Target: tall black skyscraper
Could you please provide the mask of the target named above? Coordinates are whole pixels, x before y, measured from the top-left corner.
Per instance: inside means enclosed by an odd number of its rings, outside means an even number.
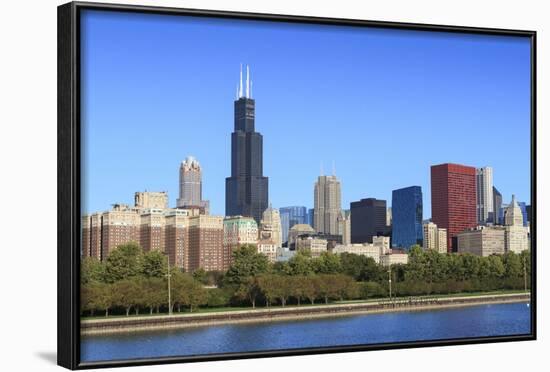
[[[236,99],[234,103],[234,130],[231,136],[231,177],[226,178],[226,216],[240,215],[253,217],[259,225],[263,213],[268,207],[268,178],[263,176],[263,138],[261,134],[255,131],[255,102],[252,98],[250,74],[247,66],[245,93],[243,89],[242,67],[241,66],[240,80]]]

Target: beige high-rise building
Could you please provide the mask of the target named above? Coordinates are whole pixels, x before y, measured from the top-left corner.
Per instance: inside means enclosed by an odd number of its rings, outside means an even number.
[[[337,219],[341,212],[341,187],[340,182],[335,175],[325,176],[321,175],[315,184],[314,189],[314,227],[317,232],[334,235],[338,235],[338,230]]]
[[[504,213],[505,223],[505,251],[510,252],[519,253],[525,250],[529,249],[529,231],[528,227],[523,226],[523,214],[515,198],[515,195],[512,195],[512,201],[506,208]]]
[[[505,229],[499,226],[478,226],[478,227],[466,230],[457,234],[458,248],[458,253],[468,253],[484,257],[496,254],[505,254]]]
[[[202,199],[202,169],[198,160],[191,156],[189,156],[180,164],[179,177],[179,197],[177,200],[177,206],[178,208],[190,206],[200,207],[204,208],[205,214],[209,214],[209,202]]]
[[[224,268],[228,269],[233,260],[233,252],[237,249],[244,245],[253,245],[257,247],[258,239],[258,227],[256,222],[253,217],[234,216],[226,217],[223,221],[223,234]]]
[[[342,237],[342,245],[346,245],[351,243],[351,215],[347,214],[343,211],[338,215],[337,222],[338,230],[338,234],[336,235],[341,235]]]
[[[174,210],[169,210],[165,215],[165,220],[164,224],[165,236],[164,240],[165,244],[165,248],[164,249],[170,261],[170,265],[183,269],[187,272],[189,272],[189,222],[190,216],[189,211],[176,209]]]
[[[328,241],[322,238],[311,236],[301,236],[296,239],[295,245],[296,243],[296,251],[307,250],[311,252],[311,257],[319,257],[323,252],[327,252]]]
[[[104,260],[117,246],[133,242],[140,243],[139,226],[139,215],[135,209],[123,204],[115,204],[111,210],[103,213],[101,219],[101,243],[102,251],[101,256]]]
[[[270,240],[278,247],[282,247],[282,231],[280,214],[278,209],[274,209],[271,206],[263,212],[263,214],[260,226],[259,239],[264,240]]]
[[[224,228],[223,217],[219,216],[201,215],[189,218],[188,247],[188,261],[189,273],[201,268],[207,271],[219,271],[228,269],[224,264],[224,248],[223,244],[224,234]]]
[[[428,222],[423,225],[423,248],[427,250],[429,249],[434,250],[440,253],[447,253],[447,230],[443,228],[438,228],[437,225],[432,222]]]
[[[165,251],[165,209],[142,209],[140,215],[140,220],[139,233],[140,237],[139,242],[144,251],[146,252],[155,250],[163,252]]]
[[[150,192],[147,191],[143,192],[135,192],[135,207],[139,209],[168,209],[168,196],[167,192]]]

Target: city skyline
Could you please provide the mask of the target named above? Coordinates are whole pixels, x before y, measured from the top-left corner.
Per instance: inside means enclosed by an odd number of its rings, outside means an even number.
[[[529,203],[529,127],[528,100],[512,90],[529,87],[528,46],[508,37],[508,43],[484,35],[468,42],[457,35],[443,34],[436,36],[409,31],[363,30],[325,31],[324,39],[346,39],[356,46],[360,39],[373,46],[386,58],[392,53],[383,46],[390,41],[401,43],[411,58],[422,51],[427,53],[426,66],[401,66],[409,72],[416,72],[416,79],[406,76],[393,66],[389,71],[398,75],[390,79],[385,71],[379,71],[394,90],[383,90],[383,78],[375,78],[370,72],[351,85],[350,76],[342,67],[351,62],[328,58],[310,71],[305,71],[309,61],[320,53],[319,41],[312,44],[312,55],[300,54],[301,58],[289,64],[266,63],[257,53],[235,52],[217,71],[201,58],[202,67],[182,68],[181,50],[171,48],[169,43],[149,44],[158,34],[149,35],[145,45],[161,53],[163,57],[151,57],[133,67],[146,70],[160,67],[155,62],[172,58],[166,70],[181,69],[172,82],[166,80],[165,73],[155,75],[159,82],[155,90],[167,88],[170,94],[162,94],[157,98],[128,91],[132,85],[120,69],[125,58],[113,62],[113,70],[106,73],[104,64],[115,46],[105,39],[105,31],[119,26],[108,19],[94,19],[93,15],[86,20],[86,27],[93,27],[100,21],[103,28],[90,39],[84,31],[83,36],[87,41],[84,53],[93,51],[98,57],[83,67],[84,106],[83,127],[92,146],[84,144],[84,212],[107,210],[112,203],[132,203],[127,197],[137,191],[168,191],[171,206],[175,206],[178,185],[177,168],[185,156],[194,155],[203,165],[203,196],[211,202],[211,214],[224,215],[224,180],[230,172],[229,154],[232,111],[238,67],[241,62],[250,63],[254,69],[254,96],[258,98],[256,127],[264,136],[264,175],[270,178],[270,201],[276,208],[294,205],[313,206],[312,187],[319,174],[320,163],[327,165],[335,160],[337,177],[342,181],[342,209],[348,209],[350,202],[372,197],[390,202],[392,190],[417,184],[425,190],[423,216],[430,218],[430,165],[451,162],[477,167],[490,166],[494,169],[494,183],[507,203],[515,193],[518,200]],[[435,47],[444,47],[448,38],[453,40],[451,51],[456,58],[467,49],[484,49],[477,61],[459,57],[452,66],[458,71],[439,83],[432,73],[436,56],[442,57]],[[136,15],[127,15],[125,26],[139,33],[159,26],[158,35],[163,35],[163,26],[152,17],[145,20]],[[416,108],[406,104],[402,117],[389,110],[388,102],[380,106],[380,98],[391,96],[390,101],[401,105],[413,92],[421,97]],[[176,22],[173,38],[206,22],[194,19]],[[424,91],[442,89],[445,83],[462,91],[449,92],[449,99],[461,99],[453,105],[447,100]],[[119,124],[120,120],[130,120],[137,131],[147,125],[151,136],[136,134]],[[264,25],[258,32],[274,42],[286,31],[273,30]],[[506,61],[493,71],[486,70],[501,53],[511,53],[512,61]],[[299,41],[308,40],[308,30],[316,26],[287,26],[298,31]],[[115,92],[105,92],[102,87],[115,71],[120,74],[111,85]],[[210,20],[207,24],[228,29],[232,36],[236,31],[227,22]],[[450,141],[446,138],[454,126],[471,134],[451,133],[459,139]],[[525,62],[525,74],[502,77],[509,71],[515,71]],[[121,57],[130,58],[137,45],[135,39]],[[387,127],[398,130],[403,136],[386,135]],[[300,109],[288,108],[288,100],[300,102]],[[512,53],[510,48],[525,52],[525,60]],[[487,73],[483,84],[478,82],[480,69]],[[426,87],[419,89],[418,78],[427,78]],[[316,75],[326,78],[321,86],[313,81]],[[511,140],[519,151],[507,151],[507,145]],[[436,105],[450,105],[446,116]],[[416,161],[410,161],[410,151],[418,151]],[[475,94],[465,97],[464,90],[469,86]],[[133,99],[116,101],[116,93]],[[107,49],[102,52],[94,49],[98,43]],[[430,125],[420,123],[421,118],[430,118]],[[499,79],[504,79],[505,83],[489,88]],[[211,46],[205,45],[205,53],[212,53]],[[411,49],[410,42],[418,44],[418,50]],[[311,87],[319,90],[316,94],[308,93]],[[368,89],[374,84],[379,89],[375,92]],[[497,55],[489,58],[487,48]],[[202,101],[207,101],[209,111],[205,110]],[[384,43],[377,42],[373,35],[383,39]],[[134,110],[146,115],[138,118]],[[334,105],[326,104],[329,95]],[[421,110],[428,110],[429,115],[421,115]],[[251,21],[242,21],[245,29]],[[199,71],[200,79],[191,78]],[[437,77],[444,71],[435,69]],[[339,125],[343,119],[350,125]],[[294,41],[285,50],[297,45]],[[367,139],[368,147],[360,145]],[[524,122],[524,127],[513,124]]]

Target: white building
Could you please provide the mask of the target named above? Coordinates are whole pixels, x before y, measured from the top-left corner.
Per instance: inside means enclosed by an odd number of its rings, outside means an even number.
[[[373,258],[376,263],[380,263],[380,257],[390,252],[390,241],[389,243],[390,237],[378,236],[373,238],[373,243],[345,244],[336,245],[336,247],[331,251],[336,254],[348,253],[360,255]]]
[[[457,234],[458,246],[458,253],[468,253],[484,257],[496,254],[505,254],[505,229],[500,226],[479,226],[477,227],[463,231]]]
[[[438,228],[437,225],[432,222],[428,222],[423,225],[423,248],[427,250],[429,249],[434,250],[440,253],[447,253],[447,229],[442,228]]]
[[[269,261],[273,263],[274,262],[276,262],[278,254],[278,249],[280,249],[280,247],[278,247],[276,243],[271,240],[259,240],[257,246],[258,253],[260,253],[266,255]]]
[[[504,213],[505,221],[505,251],[519,253],[525,250],[529,249],[529,231],[528,227],[523,226],[523,214],[515,198],[515,195],[512,195],[512,201],[506,208]]]
[[[392,265],[403,264],[404,265],[408,263],[408,254],[404,252],[398,252],[392,251],[391,253],[385,254],[380,257],[380,263],[384,266],[388,266]]]
[[[311,252],[311,257],[319,257],[322,253],[327,251],[327,247],[328,243],[326,239],[316,237],[308,236],[303,236],[296,239],[296,251],[307,250]]]
[[[493,180],[493,169],[489,167],[476,168],[476,211],[478,224],[485,224],[489,219],[489,217],[494,215]]]

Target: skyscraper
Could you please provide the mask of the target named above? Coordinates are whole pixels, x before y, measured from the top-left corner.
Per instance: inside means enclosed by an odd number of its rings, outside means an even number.
[[[392,247],[401,247],[407,249],[416,244],[422,245],[423,235],[422,225],[423,213],[422,192],[420,186],[412,186],[392,191]]]
[[[438,227],[447,229],[448,239],[448,248],[449,252],[456,251],[457,247],[456,242],[456,235],[460,232],[469,228],[473,228],[477,225],[476,210],[476,168],[457,164],[444,163],[446,164],[435,165],[431,167],[431,191],[432,213],[432,220]]]
[[[373,198],[367,198],[351,203],[351,243],[373,243],[373,236],[386,236],[389,232],[392,229],[386,225],[387,215],[386,201]]]
[[[177,200],[177,207],[189,207],[187,206],[203,207],[208,214],[209,201],[202,201],[202,170],[198,161],[193,156],[189,156],[181,163],[179,173],[179,197]]]
[[[307,210],[305,206],[290,206],[288,207],[283,207],[279,209],[281,222],[282,238],[283,243],[288,241],[288,237],[289,231],[294,225],[299,224],[308,224],[308,219]]]
[[[320,175],[314,187],[314,227],[317,232],[334,235],[338,234],[337,218],[341,211],[341,189],[339,180],[337,179],[335,175],[329,176]]]
[[[253,217],[259,225],[264,211],[268,206],[268,178],[263,176],[263,138],[261,134],[255,131],[255,102],[252,98],[250,75],[247,65],[246,89],[243,93],[242,65],[241,67],[240,80],[236,99],[234,103],[234,130],[231,136],[231,177],[226,178],[226,216],[233,216],[239,215]]]
[[[496,225],[498,224],[502,224],[500,220],[501,213],[502,207],[502,194],[493,186],[493,210],[492,216],[490,219],[492,223]]]
[[[493,215],[494,211],[493,182],[493,169],[490,167],[484,167],[476,169],[476,212],[478,224],[485,224],[490,221],[489,218]]]

